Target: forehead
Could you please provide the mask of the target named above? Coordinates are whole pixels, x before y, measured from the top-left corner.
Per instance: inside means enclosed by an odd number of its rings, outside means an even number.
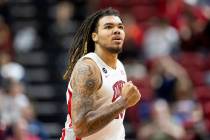
[[[102,26],[108,23],[117,24],[118,24],[122,23],[121,19],[117,16],[105,16],[101,18],[100,19],[98,23],[98,26]]]

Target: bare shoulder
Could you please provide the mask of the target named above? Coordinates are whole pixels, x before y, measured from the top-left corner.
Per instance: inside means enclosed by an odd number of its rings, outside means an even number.
[[[84,60],[80,61],[76,64],[72,74],[72,80],[71,84],[74,91],[76,92],[90,94],[98,89],[100,89],[99,88],[101,84],[101,74],[99,69],[94,61],[88,58],[86,59],[82,59]]]

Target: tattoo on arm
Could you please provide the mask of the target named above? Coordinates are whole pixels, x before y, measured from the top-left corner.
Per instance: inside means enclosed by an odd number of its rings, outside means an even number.
[[[114,118],[125,109],[125,105],[123,100],[121,99],[112,104],[108,105],[98,109],[98,110],[91,112],[90,111],[88,115],[87,113],[88,118],[90,118],[87,122],[86,128],[88,133],[88,134],[92,134],[96,132],[104,127],[114,119],[116,119]]]
[[[73,131],[80,133],[85,133],[81,131],[83,131],[86,123],[86,119],[85,117],[87,113],[93,110],[94,110],[94,102],[92,94],[96,91],[98,87],[98,83],[100,82],[98,76],[95,72],[96,70],[94,65],[90,63],[90,60],[88,60],[83,62],[78,63],[75,68],[72,75],[72,87],[73,91],[72,100],[72,116],[73,126],[75,130]]]
[[[87,60],[87,61],[82,62],[77,65],[73,72],[72,83],[73,94],[72,99],[72,115],[73,127],[75,132],[77,136],[82,137],[90,135],[96,132],[101,129],[114,119],[115,117],[125,109],[124,101],[123,100],[119,100],[109,105],[100,108],[96,108],[96,106],[94,106],[95,101],[94,97],[96,92],[100,85],[101,79],[100,71],[99,71],[95,65],[91,60]]]
[[[94,90],[95,90],[97,85],[98,79],[95,75],[94,77],[94,70],[93,66],[92,66],[88,64],[84,64],[79,66],[77,67],[79,67],[75,73],[73,80],[73,84],[74,86],[75,92],[83,92],[81,93],[85,92],[84,94],[90,93]]]

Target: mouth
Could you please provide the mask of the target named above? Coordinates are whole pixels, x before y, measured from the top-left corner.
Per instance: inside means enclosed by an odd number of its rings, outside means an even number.
[[[114,36],[113,38],[112,36],[112,40],[122,40],[122,37],[118,36]]]
[[[118,36],[114,36],[113,38],[112,36],[112,40],[117,41],[122,41],[123,40],[122,37]]]

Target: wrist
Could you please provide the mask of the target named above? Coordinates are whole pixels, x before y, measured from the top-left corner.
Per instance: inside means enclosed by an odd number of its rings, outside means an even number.
[[[127,98],[121,97],[118,101],[122,106],[125,110],[126,108],[127,110],[128,106],[126,99]]]

